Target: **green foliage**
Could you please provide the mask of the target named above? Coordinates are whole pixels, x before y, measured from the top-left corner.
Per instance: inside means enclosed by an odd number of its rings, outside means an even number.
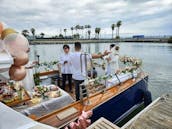
[[[75,34],[74,33],[74,38],[77,39],[81,38],[80,37],[79,33]]]
[[[63,35],[61,34],[59,34],[59,38],[63,38]]]
[[[172,36],[168,39],[168,43],[172,43]]]
[[[120,39],[120,36],[116,36],[116,39]]]
[[[59,62],[60,61],[52,61],[48,62],[43,62],[38,65],[38,68],[42,67],[46,70],[45,71],[53,70],[53,66],[57,65]]]
[[[40,85],[41,80],[40,79],[39,73],[36,73],[32,76],[34,76],[34,79],[35,85]]]

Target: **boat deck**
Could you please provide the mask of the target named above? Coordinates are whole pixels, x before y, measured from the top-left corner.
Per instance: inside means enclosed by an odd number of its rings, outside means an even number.
[[[125,82],[120,85],[114,86],[108,89],[104,92],[95,93],[95,94],[89,97],[90,104],[88,105],[84,105],[80,102],[78,101],[71,104],[61,109],[55,111],[42,117],[34,119],[42,123],[50,125],[54,127],[62,127],[71,121],[73,121],[81,114],[82,110],[87,111],[92,109],[107,101],[113,97],[118,95],[127,89],[131,87],[142,79],[146,77],[148,75],[141,75],[140,77],[135,79],[136,80],[131,79]],[[85,102],[87,102],[86,98],[84,101]]]
[[[169,93],[156,100],[141,112],[127,123],[127,124],[122,127],[122,129],[172,129],[172,93]]]

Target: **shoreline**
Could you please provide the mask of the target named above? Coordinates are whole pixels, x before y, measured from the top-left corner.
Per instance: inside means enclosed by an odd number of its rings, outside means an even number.
[[[126,41],[126,43],[128,42],[133,43],[131,42],[135,43],[133,42],[144,43],[168,43],[168,39],[159,39],[161,38],[154,39],[150,39],[146,38],[142,39],[52,39],[44,38],[46,39],[41,39],[29,40],[29,41],[31,45],[40,44],[72,44],[76,42],[87,43],[120,43],[118,42],[122,43],[120,42],[125,43]]]

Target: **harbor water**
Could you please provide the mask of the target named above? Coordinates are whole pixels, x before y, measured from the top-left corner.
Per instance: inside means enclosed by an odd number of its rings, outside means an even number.
[[[153,99],[155,99],[165,93],[172,92],[172,44],[160,43],[119,43],[120,49],[120,55],[125,55],[140,58],[143,60],[143,64],[142,68],[145,72],[149,74],[149,89],[152,93]],[[40,44],[38,45],[31,45],[30,60],[34,60],[37,58],[33,55],[40,55],[40,62],[48,61],[46,62],[58,60],[59,56],[63,53],[63,44]],[[91,53],[95,53],[102,52],[105,50],[109,50],[109,47],[110,43],[84,43],[86,44],[82,44],[82,50]],[[71,51],[74,51],[74,46],[73,44],[69,44]]]

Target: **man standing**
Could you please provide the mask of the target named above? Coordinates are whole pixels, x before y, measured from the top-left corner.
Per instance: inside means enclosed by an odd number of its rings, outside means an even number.
[[[74,45],[75,49],[75,52],[71,53],[70,57],[70,61],[72,65],[72,75],[73,73],[72,78],[74,79],[75,85],[75,89],[76,101],[80,100],[80,90],[79,85],[85,80],[87,75],[86,76],[87,71],[85,71],[85,63],[88,63],[86,62],[85,61],[85,57],[81,58],[81,53],[82,55],[81,48],[81,44],[80,42],[76,42]],[[104,54],[93,54],[87,55],[86,59],[87,58],[88,61],[91,58],[95,59],[97,58],[101,58],[109,53],[106,51],[105,50]],[[82,64],[82,73],[81,70],[81,62]]]
[[[72,92],[72,76],[71,69],[71,65],[69,61],[70,55],[70,51],[69,53],[70,49],[69,45],[64,45],[63,47],[64,53],[65,54],[61,55],[60,60],[61,67],[62,79],[62,89],[65,90],[66,80],[67,79],[68,79],[69,91],[71,94]]]

